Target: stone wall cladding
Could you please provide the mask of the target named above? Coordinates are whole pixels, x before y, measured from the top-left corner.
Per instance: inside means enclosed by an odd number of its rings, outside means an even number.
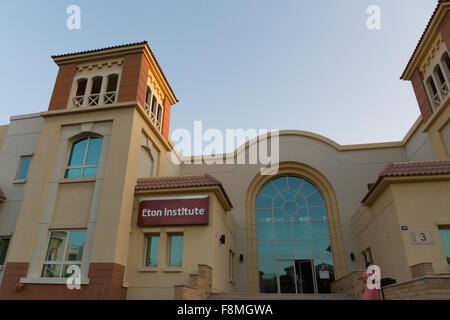
[[[209,265],[200,264],[198,267],[198,274],[191,274],[189,281],[190,285],[178,285],[174,287],[174,300],[206,300],[211,290],[212,269]]]
[[[363,270],[357,270],[331,283],[331,292],[339,294],[340,293],[351,294],[355,296],[359,299],[361,299],[363,295],[364,285],[364,281],[362,276]]]

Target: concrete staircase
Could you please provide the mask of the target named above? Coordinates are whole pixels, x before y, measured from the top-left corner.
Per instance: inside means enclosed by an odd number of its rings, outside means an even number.
[[[356,296],[351,294],[272,294],[268,293],[258,294],[236,293],[210,293],[207,300],[357,300]]]

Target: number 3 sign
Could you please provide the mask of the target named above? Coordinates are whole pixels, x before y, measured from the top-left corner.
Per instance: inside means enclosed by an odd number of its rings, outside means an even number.
[[[429,231],[413,231],[415,232],[411,232],[411,238],[412,244],[432,244],[433,242],[432,237],[432,233]]]

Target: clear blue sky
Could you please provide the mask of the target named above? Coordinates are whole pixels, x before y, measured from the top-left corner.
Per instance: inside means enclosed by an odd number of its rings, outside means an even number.
[[[58,68],[51,59],[50,55],[139,41],[148,40],[180,102],[172,108],[171,127],[193,129],[193,120],[203,120],[204,128],[239,128],[296,129],[310,131],[324,135],[342,144],[401,140],[420,113],[410,83],[398,80],[436,4],[435,0],[234,0],[88,1],[15,1],[0,1],[0,24],[2,47],[0,54],[0,95],[1,99],[0,124],[8,124],[10,116],[41,111],[47,109]],[[81,30],[66,29],[66,8],[72,4],[80,6],[82,15]],[[381,7],[381,30],[369,31],[366,26],[366,8],[373,4]]]

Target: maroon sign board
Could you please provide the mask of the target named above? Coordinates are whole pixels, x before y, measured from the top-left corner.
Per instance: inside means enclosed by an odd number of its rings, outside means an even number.
[[[152,226],[175,225],[207,225],[209,222],[209,196],[193,196],[191,197],[173,197],[149,199],[141,200],[139,207],[138,218],[138,226]]]

